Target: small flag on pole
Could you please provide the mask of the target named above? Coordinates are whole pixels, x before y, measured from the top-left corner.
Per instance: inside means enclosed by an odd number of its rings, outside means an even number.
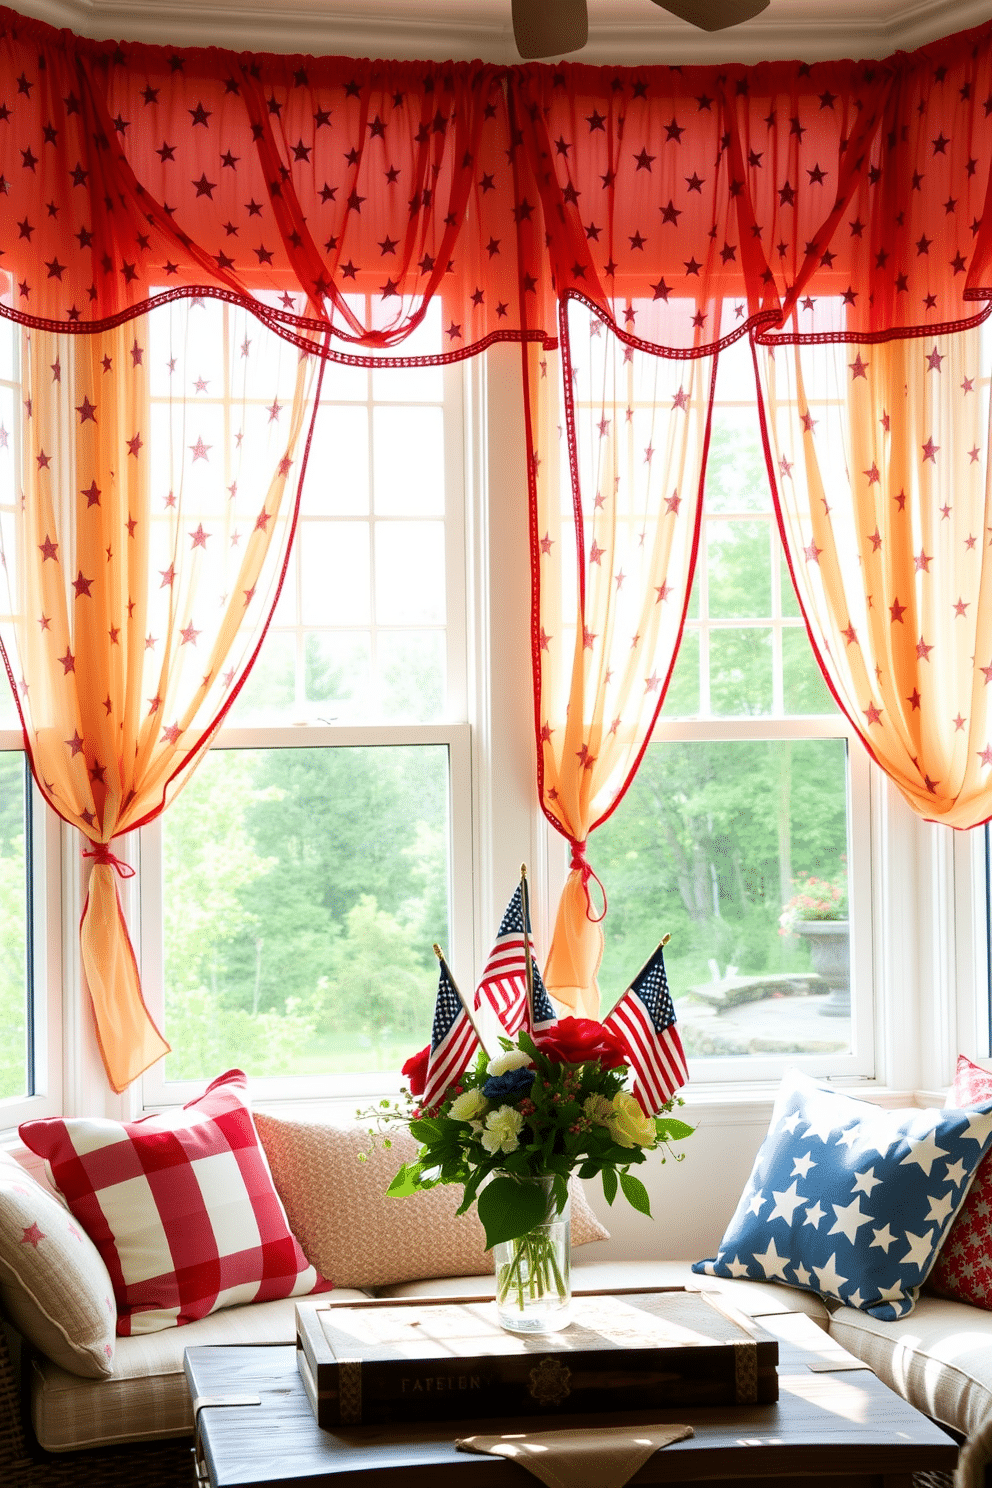
[[[604,1026],[619,1036],[627,1046],[630,1064],[635,1076],[634,1093],[646,1115],[655,1115],[689,1077],[684,1051],[675,1025],[676,1016],[667,981],[662,942],[604,1021]]]
[[[444,959],[439,954],[439,982],[425,1085],[421,1105],[424,1109],[432,1107],[443,1099],[448,1088],[455,1084],[468,1067],[480,1045],[474,1024],[460,997]]]
[[[522,878],[513,894],[505,912],[494,944],[475,995],[474,1006],[479,1009],[484,999],[493,1010],[506,1033],[510,1038],[529,1023],[527,988],[527,945],[530,941],[528,922],[526,944]],[[534,1031],[539,1032],[558,1021],[537,967],[533,962],[533,948],[530,944],[533,978],[534,1006]]]
[[[556,1024],[558,1020],[552,1003],[536,963],[532,963],[533,985],[533,1026],[530,1031],[535,1034],[540,1034]]]

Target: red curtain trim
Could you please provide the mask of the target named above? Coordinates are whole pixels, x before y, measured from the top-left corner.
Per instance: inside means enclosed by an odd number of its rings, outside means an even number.
[[[455,364],[482,354],[491,346],[501,343],[534,342],[549,350],[557,350],[558,337],[539,329],[507,330],[492,332],[477,342],[436,355],[392,356],[361,355],[333,350],[326,342],[328,327],[320,322],[289,317],[248,296],[207,284],[184,286],[159,294],[99,321],[82,324],[32,316],[0,302],[0,316],[27,328],[67,335],[97,334],[115,328],[165,305],[184,299],[217,299],[243,308],[262,324],[305,354],[338,364],[372,369],[385,368],[422,368]],[[297,327],[302,325],[325,338],[325,344],[319,346]]]
[[[579,624],[584,626],[586,609],[586,576],[584,523],[575,420],[571,348],[568,320],[570,292],[566,291],[559,303],[559,339],[561,350],[562,387],[564,391],[565,428],[572,502],[578,584]],[[589,308],[602,322],[605,318],[596,306],[590,303]]]
[[[845,344],[883,344],[893,341],[934,337],[962,332],[980,326],[992,313],[992,303],[988,303],[980,312],[971,317],[936,324],[894,328],[887,331],[802,333],[798,331],[786,332],[773,326],[762,329],[757,325],[751,339],[758,344],[767,346]],[[973,301],[980,300],[992,301],[992,290],[977,289],[963,291],[963,298]]]

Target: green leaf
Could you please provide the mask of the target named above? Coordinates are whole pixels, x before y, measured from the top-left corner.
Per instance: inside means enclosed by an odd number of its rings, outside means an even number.
[[[496,1177],[479,1194],[477,1204],[478,1213],[486,1232],[487,1249],[498,1243],[516,1239],[544,1221],[546,1213],[546,1200],[541,1185],[529,1183],[519,1183],[508,1177]]]
[[[404,1197],[413,1195],[419,1191],[418,1181],[420,1176],[419,1163],[404,1164],[393,1178],[386,1192],[388,1196]]]
[[[672,1141],[684,1140],[694,1133],[695,1128],[680,1120],[673,1118],[658,1118],[656,1123],[660,1138]]]
[[[615,1170],[611,1168],[603,1168],[601,1176],[604,1195],[609,1205],[612,1206],[617,1193],[618,1181],[617,1174]]]
[[[625,1197],[634,1209],[650,1217],[650,1200],[646,1189],[641,1181],[629,1173],[621,1172],[619,1176],[620,1185]]]
[[[529,1034],[522,1030],[518,1037],[518,1045],[521,1050],[529,1055],[532,1059],[541,1057],[533,1040]]]
[[[465,1182],[463,1199],[457,1211],[458,1215],[467,1212],[476,1197],[480,1185],[486,1175],[483,1169],[475,1168]]]
[[[412,1136],[420,1143],[427,1144],[437,1141],[447,1135],[449,1127],[458,1125],[458,1123],[451,1123],[445,1118],[422,1117],[409,1122],[409,1129]]]

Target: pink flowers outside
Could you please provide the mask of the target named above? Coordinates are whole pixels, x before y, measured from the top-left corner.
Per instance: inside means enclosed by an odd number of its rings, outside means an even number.
[[[806,921],[843,921],[848,917],[847,876],[835,882],[810,875],[806,875],[792,881],[796,891],[783,909],[779,919],[779,935],[787,935],[793,933],[796,923]]]

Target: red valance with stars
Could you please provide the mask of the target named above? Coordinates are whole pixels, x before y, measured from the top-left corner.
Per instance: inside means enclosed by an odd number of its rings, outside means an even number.
[[[259,54],[85,40],[0,9],[0,178],[2,309],[26,323],[79,331],[111,325],[163,297],[198,290],[253,303],[258,315],[288,335],[329,340],[334,354],[367,356],[400,348],[432,299],[442,297],[444,357],[463,357],[500,338],[557,339],[555,300],[575,291],[644,344],[691,356],[749,323],[817,339],[932,333],[973,320],[991,291],[992,221],[986,210],[992,152],[992,27],[984,26],[886,61],[626,68],[534,64],[508,69],[480,63],[409,63]],[[733,323],[715,313],[718,300],[734,302]]]

